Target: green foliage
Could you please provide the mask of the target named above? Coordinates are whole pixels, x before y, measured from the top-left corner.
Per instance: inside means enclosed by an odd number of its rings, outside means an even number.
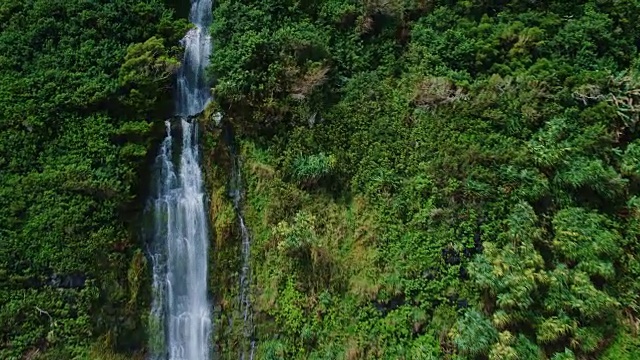
[[[605,279],[610,280],[614,278],[615,274],[613,262],[621,255],[620,243],[622,239],[618,233],[607,229],[612,227],[611,221],[605,217],[596,213],[587,213],[583,208],[567,208],[558,212],[552,221],[556,235],[551,245],[558,257],[562,258],[564,262],[570,263],[577,270],[582,271],[591,276],[600,276]]]
[[[454,342],[459,351],[463,354],[474,356],[487,352],[491,346],[498,338],[498,333],[487,318],[475,310],[466,311],[464,316],[459,319],[456,325],[456,330],[457,334],[454,338]]]
[[[144,323],[148,301],[146,286],[148,278],[139,244],[136,239],[141,201],[136,198],[140,185],[146,185],[146,155],[156,136],[154,130],[167,113],[160,104],[169,103],[170,72],[176,66],[177,42],[186,28],[184,21],[176,21],[161,1],[33,1],[21,2],[10,0],[0,4],[0,217],[0,359],[59,359],[110,358],[91,354],[90,347],[102,335],[110,334],[111,339],[105,348],[126,351],[138,350],[145,342]],[[145,97],[144,102],[134,102],[136,93]]]
[[[220,0],[214,11],[212,72],[217,105],[237,131],[247,163],[247,223],[256,235],[252,247],[257,333],[271,356],[289,358],[406,359],[410,358],[533,359],[593,358],[622,336],[616,329],[625,318],[637,319],[640,288],[638,185],[638,63],[640,1],[603,1],[365,1],[337,0],[292,2],[283,0],[249,3]],[[272,309],[285,309],[301,316],[290,319]]]
[[[279,250],[288,253],[294,253],[313,246],[317,242],[314,226],[315,216],[300,212],[295,215],[294,224],[289,224],[285,221],[279,223],[275,231],[276,236],[282,239],[277,245]]]
[[[631,329],[625,327],[620,329],[620,331],[614,342],[603,354],[601,358],[604,360],[612,360],[616,359],[625,360],[629,359],[629,360],[638,358],[640,355],[640,341],[637,335],[632,332]]]
[[[293,167],[293,177],[299,181],[310,182],[318,181],[321,178],[330,174],[336,165],[336,158],[332,155],[326,155],[323,153],[304,157],[297,157],[294,162]]]
[[[640,177],[640,141],[636,140],[634,142],[630,143],[625,151],[622,164],[621,165],[621,172],[625,175],[636,178]]]
[[[553,360],[575,360],[576,358],[574,353],[570,350],[565,348],[564,352],[558,352],[554,354],[551,358]]]
[[[177,59],[169,56],[165,47],[162,39],[152,37],[143,43],[132,44],[128,47],[124,62],[120,68],[118,78],[119,86],[129,92],[123,99],[123,103],[143,114],[147,113],[153,110],[158,101],[158,97],[169,89],[170,80],[177,71],[180,64]]]
[[[235,127],[241,152],[246,191],[244,214],[252,233],[252,291],[260,359],[428,359],[432,358],[521,359],[635,358],[638,340],[620,324],[636,324],[640,305],[640,203],[639,198],[640,2],[636,0],[602,1],[359,1],[351,0],[242,2],[221,0],[215,3],[211,65],[216,103],[207,111],[207,126],[218,110]],[[134,236],[143,193],[145,161],[170,107],[171,80],[178,65],[178,40],[190,25],[176,20],[160,1],[6,1],[0,4],[0,324],[0,358],[111,358],[109,349],[135,350],[146,341],[145,327],[147,266]],[[217,132],[208,125],[206,168],[211,197],[211,220],[215,241],[211,281],[217,307],[216,341],[222,358],[232,358],[243,334],[237,330],[238,233],[233,207],[225,197],[224,171],[229,165]],[[161,325],[152,316],[147,331],[155,340]]]

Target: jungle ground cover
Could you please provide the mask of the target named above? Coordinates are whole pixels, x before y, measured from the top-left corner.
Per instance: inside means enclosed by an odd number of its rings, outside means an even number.
[[[220,110],[237,133],[246,188],[244,212],[252,232],[253,299],[258,355],[262,359],[632,359],[640,356],[637,337],[640,213],[640,145],[638,134],[640,91],[640,2],[636,1],[284,1],[244,2],[220,0],[214,7],[212,73],[216,101],[208,116]],[[228,260],[239,251],[237,229],[233,229],[233,212],[224,194],[225,183],[211,179],[228,172],[229,160],[224,158],[218,131],[209,132],[212,219],[217,246],[211,278],[219,309],[217,341],[221,358],[233,359],[239,348],[247,348],[236,306],[238,260]]]
[[[640,111],[640,2],[635,0],[589,1],[407,0],[215,1],[211,74],[215,99],[203,118],[205,158],[212,224],[211,289],[216,317],[215,348],[218,359],[233,359],[248,345],[238,313],[239,233],[228,192],[232,160],[225,142],[230,139],[212,120],[218,110],[224,115],[223,127],[232,128],[242,167],[243,211],[252,234],[253,303],[257,359],[638,359],[638,324],[640,204],[640,142],[637,129]],[[181,53],[177,43],[189,26],[167,9],[174,8],[184,17],[184,3],[153,1],[2,1],[0,8],[0,359],[128,359],[145,353],[150,280],[140,229],[151,159],[171,108],[171,86]]]
[[[162,1],[98,1],[42,0],[24,1],[2,0],[0,8],[0,359],[116,359],[109,355],[113,347],[124,353],[141,350],[146,344],[146,315],[148,311],[148,278],[138,229],[149,167],[147,154],[162,131],[163,121],[171,111],[171,88],[180,53],[178,41],[189,28],[185,20],[178,21]]]

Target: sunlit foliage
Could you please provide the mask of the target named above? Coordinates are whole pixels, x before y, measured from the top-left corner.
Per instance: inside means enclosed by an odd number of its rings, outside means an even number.
[[[640,1],[355,1],[351,0],[242,2],[222,0],[216,4],[212,66],[217,104],[243,144],[247,178],[246,215],[255,238],[252,248],[259,352],[268,358],[425,359],[576,359],[597,357],[615,340],[610,354],[638,354],[629,331],[637,327],[639,262],[638,159]],[[221,336],[223,354],[233,353],[234,334]],[[219,301],[233,303],[232,296]]]

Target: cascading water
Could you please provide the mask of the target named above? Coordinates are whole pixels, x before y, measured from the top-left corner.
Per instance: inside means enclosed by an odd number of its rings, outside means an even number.
[[[229,150],[232,160],[231,196],[233,200],[234,209],[237,215],[241,232],[242,248],[242,266],[240,276],[240,290],[239,305],[243,323],[243,329],[244,341],[240,347],[240,360],[254,360],[255,346],[253,323],[253,314],[250,295],[251,274],[250,261],[250,250],[251,240],[250,233],[245,223],[242,211],[242,191],[241,168],[233,140],[233,136],[229,127],[226,127],[226,138],[229,145]]]
[[[176,99],[176,113],[180,120],[182,141],[175,144],[170,120],[166,122],[167,133],[156,159],[156,174],[155,195],[151,203],[154,219],[152,251],[154,296],[151,315],[151,332],[161,333],[150,345],[153,360],[209,360],[209,341],[211,330],[210,306],[207,296],[207,274],[208,230],[201,170],[199,166],[198,131],[196,122],[190,118],[202,112],[210,99],[205,73],[211,48],[208,30],[212,18],[211,0],[191,0],[190,21],[196,25],[181,41],[185,48],[184,60],[178,75]],[[180,154],[174,165],[174,150]]]

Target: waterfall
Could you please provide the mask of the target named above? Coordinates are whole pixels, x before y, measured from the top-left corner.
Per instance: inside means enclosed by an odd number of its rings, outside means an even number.
[[[211,43],[208,31],[212,15],[211,0],[191,0],[190,21],[196,26],[181,40],[185,50],[182,66],[178,74],[176,97],[176,114],[180,121],[176,124],[166,121],[166,135],[155,161],[155,192],[150,204],[153,215],[154,230],[151,253],[154,295],[150,320],[152,360],[209,360],[211,326],[210,307],[207,295],[208,227],[202,176],[199,162],[198,133],[197,122],[190,118],[202,112],[210,99],[210,95],[205,73],[209,58]],[[172,127],[181,127],[181,141],[173,139]]]

